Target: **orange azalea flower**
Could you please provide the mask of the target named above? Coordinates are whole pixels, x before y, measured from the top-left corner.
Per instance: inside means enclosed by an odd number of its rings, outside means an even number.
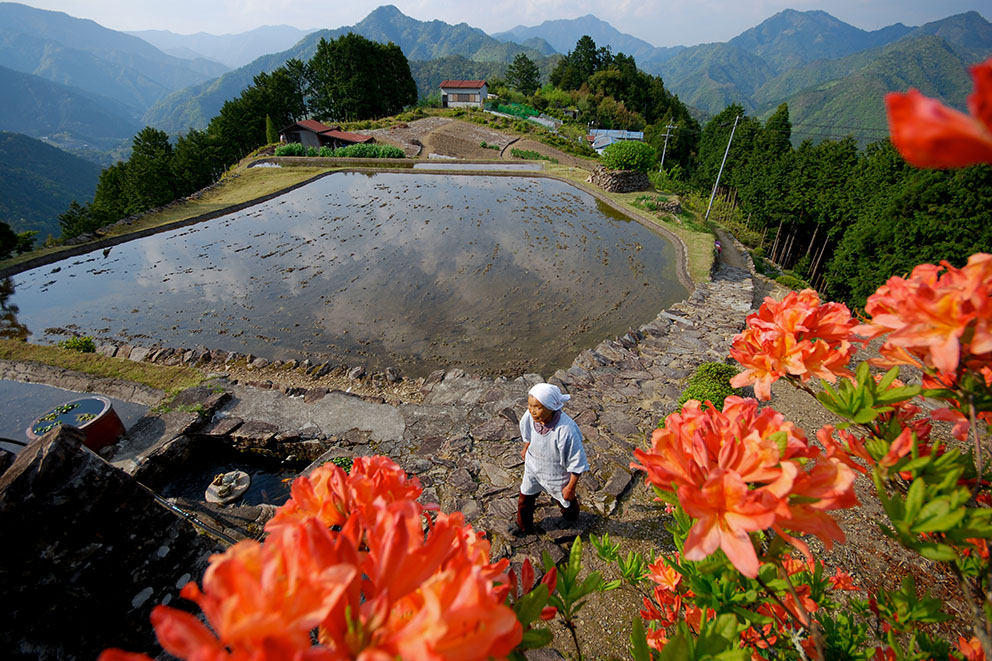
[[[659,555],[654,564],[648,565],[649,573],[648,578],[659,585],[662,589],[667,591],[676,592],[682,579],[682,574],[666,562],[663,556]],[[679,563],[679,555],[676,551],[674,562]]]
[[[987,658],[978,638],[973,636],[969,641],[962,636],[959,637],[957,648],[966,661],[983,661]]]
[[[975,88],[968,100],[970,116],[948,107],[933,99],[924,96],[914,89],[905,94],[889,93],[885,99],[892,142],[908,163],[921,168],[957,168],[983,163],[992,163],[992,59],[971,68]]]
[[[686,513],[697,519],[685,540],[685,559],[697,561],[704,559],[718,548],[722,549],[737,569],[744,575],[752,578],[756,577],[759,565],[749,534],[770,527],[774,522],[778,501],[765,490],[751,490],[738,474],[716,467],[700,490],[683,486],[679,491],[679,499]]]
[[[342,526],[354,512],[364,513],[374,507],[404,500],[415,500],[423,493],[417,477],[408,478],[405,472],[395,463],[383,456],[355,457],[350,474],[346,474],[341,468],[329,462],[315,469],[310,475],[297,478],[291,488],[291,497],[266,525],[266,531],[272,531],[285,522],[315,517],[328,526]]]
[[[172,655],[198,660],[241,659],[259,661],[295,658],[301,661],[420,659],[481,659],[506,656],[521,642],[522,629],[513,610],[504,604],[508,591],[505,560],[490,565],[488,540],[465,523],[462,514],[439,515],[424,528],[424,507],[414,500],[420,493],[419,482],[385,457],[357,458],[350,475],[329,464],[294,482],[293,497],[270,522],[266,543],[242,542],[212,558],[201,589],[193,582],[184,587],[182,596],[199,604],[211,628],[185,612],[160,606],[153,613],[153,623],[162,646]],[[131,661],[126,652],[107,650],[107,661]],[[542,581],[552,591],[556,573],[550,571]],[[316,628],[320,647],[312,646],[311,634]]]
[[[976,370],[989,365],[992,358],[992,255],[980,253],[971,255],[966,266],[959,270],[944,260],[941,265],[923,264],[915,267],[908,278],[892,277],[867,299],[865,310],[872,320],[857,328],[856,332],[871,339],[885,334],[886,340],[880,351],[891,365],[921,363],[953,378],[962,362],[971,362]]]
[[[249,649],[268,639],[284,640],[301,650],[310,648],[310,633],[334,608],[358,575],[356,554],[348,541],[339,535],[335,540],[325,527],[313,519],[291,526],[283,526],[262,544],[251,541],[240,542],[222,554],[212,558],[210,566],[204,574],[202,591],[192,582],[183,588],[181,595],[197,603],[204,612],[222,642],[233,649]]]
[[[632,468],[646,471],[648,482],[669,493],[675,492],[685,512],[696,519],[687,537],[684,549],[686,560],[700,560],[720,547],[739,571],[752,578],[757,575],[758,559],[750,538],[752,532],[772,527],[806,553],[805,545],[786,534],[785,529],[816,534],[828,545],[834,540],[843,540],[843,534],[824,510],[853,506],[857,502],[853,494],[853,472],[835,458],[819,458],[819,449],[810,446],[802,431],[784,420],[783,416],[769,407],[759,411],[757,400],[728,396],[721,412],[690,399],[680,412],[667,417],[664,428],[654,430],[651,451],[636,450]]]
[[[847,572],[838,567],[835,571],[834,575],[828,578],[834,590],[859,591],[861,590],[854,584],[853,579]]]
[[[666,633],[663,629],[646,629],[646,639],[648,646],[660,652],[663,650],[668,641]]]
[[[756,396],[763,400],[770,399],[770,386],[784,376],[798,377],[804,382],[815,376],[835,383],[837,376],[850,376],[847,366],[855,350],[852,332],[856,324],[846,306],[836,303],[821,304],[818,294],[810,288],[801,292],[790,292],[780,303],[767,296],[758,312],[747,317],[745,330],[734,338],[729,354],[746,369],[730,381],[735,388],[754,384]]]

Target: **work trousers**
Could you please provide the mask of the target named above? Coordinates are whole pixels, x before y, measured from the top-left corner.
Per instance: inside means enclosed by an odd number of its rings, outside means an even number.
[[[536,506],[536,500],[539,494],[527,495],[520,493],[518,496],[518,509],[516,522],[521,531],[526,532],[532,532],[534,525],[534,513]],[[580,511],[577,494],[569,501],[567,507],[563,506],[557,499],[553,499],[560,509],[562,517],[567,521],[573,521],[577,520]]]

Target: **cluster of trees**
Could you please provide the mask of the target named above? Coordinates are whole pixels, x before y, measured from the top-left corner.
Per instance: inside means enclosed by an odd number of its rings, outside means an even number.
[[[689,181],[696,189],[710,193],[736,117],[740,116],[721,181],[721,194],[731,197],[743,215],[747,232],[769,258],[814,284],[828,298],[861,308],[868,296],[891,275],[907,273],[918,263],[947,260],[961,267],[972,253],[989,250],[992,245],[992,226],[986,221],[992,214],[992,166],[979,166],[958,170],[921,170],[906,164],[888,140],[871,144],[861,151],[853,138],[818,142],[804,140],[796,149],[792,145],[788,107],[783,103],[765,123],[744,115],[743,107],[732,105],[706,123],[700,139],[699,157]]]
[[[690,169],[695,156],[699,139],[700,126],[677,96],[667,90],[661,78],[638,70],[635,59],[622,53],[613,54],[609,46],[598,47],[592,37],[584,36],[577,41],[575,48],[562,58],[551,72],[548,84],[538,88],[538,66],[524,54],[518,54],[501,82],[509,88],[527,96],[528,103],[541,110],[553,113],[569,107],[577,112],[576,120],[580,125],[600,128],[645,131],[645,141],[655,147],[659,154],[666,149],[666,162],[678,163],[682,169]],[[665,147],[666,134],[669,142]]]
[[[9,258],[14,254],[21,254],[33,250],[35,236],[39,233],[36,231],[27,231],[19,233],[15,232],[11,226],[4,222],[0,221],[0,260]]]
[[[130,158],[103,170],[92,202],[84,206],[74,201],[59,218],[63,240],[89,232],[127,216],[151,209],[192,193],[214,182],[229,166],[261,146],[277,140],[277,129],[309,116],[321,121],[349,121],[393,115],[417,101],[417,91],[406,58],[395,44],[381,44],[351,33],[334,40],[321,40],[313,57],[307,63],[294,58],[270,73],[259,73],[237,99],[228,100],[204,131],[193,130],[171,143],[166,133],[148,126],[134,137]]]

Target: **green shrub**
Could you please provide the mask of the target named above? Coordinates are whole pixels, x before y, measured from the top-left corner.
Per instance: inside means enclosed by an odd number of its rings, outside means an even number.
[[[59,342],[59,346],[65,349],[75,351],[81,353],[92,353],[96,351],[96,347],[93,338],[89,336],[76,336]]]
[[[539,152],[528,150],[523,150],[515,148],[511,148],[511,156],[527,160],[545,160],[555,164],[559,163],[558,159],[541,154]]]
[[[808,287],[808,284],[799,278],[788,274],[783,274],[776,277],[775,281],[791,289],[799,291]]]
[[[601,158],[603,165],[609,169],[620,170],[637,170],[645,173],[654,169],[657,159],[656,150],[649,144],[637,141],[623,140],[614,143],[606,147]]]
[[[724,399],[730,395],[742,395],[742,390],[730,387],[730,379],[739,372],[735,366],[724,363],[710,362],[700,365],[689,379],[687,385],[678,402],[679,409],[689,400],[693,399],[703,402],[710,401],[717,410],[722,410]]]
[[[345,471],[346,473],[350,473],[353,463],[353,458],[346,456],[333,457],[335,458],[330,459],[330,463],[334,464]]]
[[[331,157],[334,153],[334,149],[328,146],[321,146],[318,151],[319,157]]]
[[[305,156],[305,147],[300,143],[293,142],[278,146],[274,152],[275,156]]]
[[[370,144],[355,144],[333,150],[333,157],[366,158],[405,158],[405,154],[402,149],[390,145]]]

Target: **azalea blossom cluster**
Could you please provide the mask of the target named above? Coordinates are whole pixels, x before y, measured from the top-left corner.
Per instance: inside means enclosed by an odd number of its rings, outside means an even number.
[[[386,457],[356,457],[350,475],[330,462],[293,482],[292,497],[266,526],[265,542],[243,541],[212,558],[201,588],[192,582],[182,589],[182,596],[198,603],[211,627],[186,612],[164,606],[155,607],[151,619],[164,650],[177,657],[196,660],[249,659],[256,661],[283,659],[385,661],[391,659],[457,660],[506,657],[522,639],[522,628],[513,610],[505,604],[508,593],[507,561],[489,563],[490,543],[470,527],[460,513],[429,515],[415,499],[422,493],[419,482]],[[109,649],[100,661],[149,658]],[[317,645],[312,644],[312,631],[317,631]]]
[[[979,253],[971,256],[964,267],[956,268],[944,260],[940,265],[924,264],[915,267],[908,277],[892,277],[867,300],[865,311],[870,320],[855,330],[870,339],[884,336],[885,341],[880,350],[883,358],[875,363],[886,365],[913,364],[924,369],[923,387],[954,391],[964,384],[965,375],[971,372],[978,387],[986,389],[992,384],[992,254]],[[955,422],[954,435],[963,440],[967,434],[968,426],[963,403],[950,397],[951,407],[935,413],[934,418]],[[987,421],[992,421],[988,412],[980,412]]]
[[[924,96],[914,89],[906,93],[890,93],[885,99],[892,142],[908,163],[920,168],[957,168],[983,163],[992,163],[992,58],[971,68],[975,88],[968,99],[969,115],[945,106],[938,101]]]
[[[794,587],[795,595],[787,592],[774,599],[768,598],[754,609],[758,615],[772,620],[759,626],[750,626],[741,633],[741,643],[755,651],[757,658],[765,658],[756,652],[776,645],[781,631],[797,631],[804,626],[809,627],[808,617],[819,610],[820,605],[812,599],[812,565],[787,555],[783,560],[783,567]],[[655,583],[651,599],[643,598],[644,607],[640,612],[641,617],[657,626],[646,630],[648,645],[661,652],[668,642],[667,629],[682,620],[696,631],[700,630],[704,610],[694,603],[695,595],[685,584],[682,573],[677,568],[681,563],[678,552],[672,559],[659,557],[654,564],[649,565],[649,579]],[[823,593],[825,597],[833,590],[859,591],[849,574],[838,568],[833,576],[827,578],[828,589]],[[801,640],[805,651],[813,659],[814,645],[810,637]],[[715,612],[706,608],[706,618],[712,618]]]
[[[770,528],[808,555],[807,546],[792,534],[815,534],[829,550],[834,541],[843,541],[845,535],[827,511],[858,505],[853,489],[855,472],[837,458],[821,456],[820,449],[810,445],[804,433],[769,406],[759,411],[756,399],[728,396],[721,412],[690,399],[680,412],[668,416],[663,427],[653,431],[651,450],[634,450],[636,460],[630,467],[645,471],[650,484],[677,497],[684,511],[696,520],[686,538],[684,550],[686,560],[701,560],[720,548],[743,575],[756,578],[760,562],[749,534]]]
[[[847,366],[860,341],[852,334],[857,324],[846,305],[834,302],[821,304],[819,296],[812,288],[799,292],[791,292],[779,302],[768,296],[757,312],[747,316],[745,330],[733,339],[730,355],[746,369],[731,380],[732,387],[754,386],[756,396],[762,400],[769,400],[771,384],[783,377],[795,377],[804,382],[815,376],[834,383],[838,376],[850,376]]]

